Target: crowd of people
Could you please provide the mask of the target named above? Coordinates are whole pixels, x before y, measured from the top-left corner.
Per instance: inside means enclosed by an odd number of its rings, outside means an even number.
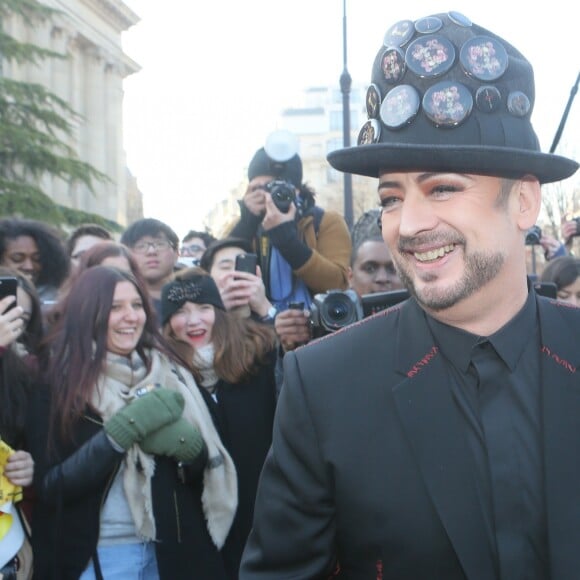
[[[139,219],[117,236],[96,224],[83,224],[67,234],[39,221],[12,217],[0,219],[0,280],[16,279],[17,293],[0,300],[0,341],[2,370],[1,437],[11,450],[3,471],[9,483],[24,490],[23,499],[13,504],[19,516],[12,524],[22,529],[21,544],[8,550],[0,571],[6,577],[19,565],[19,578],[33,570],[35,579],[133,578],[237,578],[243,550],[252,525],[259,476],[270,446],[278,394],[282,386],[284,354],[313,339],[310,310],[315,294],[352,289],[361,296],[403,287],[377,225],[356,248],[342,216],[315,205],[314,191],[302,182],[302,161],[296,153],[288,162],[273,162],[262,147],[249,165],[247,193],[241,201],[241,220],[220,240],[207,232],[190,230],[181,240],[171,226],[153,218]],[[273,203],[267,184],[278,179],[293,187],[296,197],[287,211]],[[253,271],[237,270],[237,257],[257,255]],[[24,558],[24,550],[31,551],[34,559]]]
[[[206,231],[190,230],[181,240],[171,226],[151,217],[132,222],[118,237],[97,224],[85,224],[66,234],[39,221],[10,217],[0,219],[0,290],[13,288],[0,299],[0,495],[0,577],[57,580],[347,578],[499,578],[506,580],[573,578],[580,526],[568,497],[580,500],[572,456],[564,470],[552,456],[540,424],[559,445],[578,432],[578,419],[559,409],[568,395],[544,410],[544,381],[567,372],[577,399],[576,356],[563,347],[561,331],[572,345],[580,296],[580,260],[571,252],[580,222],[574,218],[562,224],[562,241],[544,234],[536,242],[546,257],[538,280],[554,286],[555,301],[537,297],[527,265],[526,233],[537,221],[541,184],[568,176],[578,167],[573,161],[538,152],[527,112],[466,110],[461,122],[429,110],[401,119],[377,112],[368,99],[369,124],[355,148],[334,152],[328,159],[339,170],[379,177],[380,211],[372,213],[371,226],[350,231],[341,215],[317,206],[314,190],[304,182],[302,161],[296,150],[281,156],[270,140],[251,158],[239,219],[219,240]],[[522,89],[534,98],[529,64],[513,47],[454,12],[415,22],[403,21],[388,30],[389,41],[400,47],[437,24],[441,46],[485,40],[513,63],[496,90]],[[312,313],[326,296],[341,291],[360,306],[371,296],[391,297],[403,289],[404,303],[318,341]],[[370,92],[402,82],[389,64],[401,51],[387,45],[376,58]],[[457,76],[481,89],[475,67],[467,76],[453,63],[436,75],[453,84]],[[564,502],[552,500],[553,472],[572,481]],[[498,143],[494,113],[511,131],[509,144]],[[573,514],[557,533],[550,518]],[[428,84],[411,66],[407,83]],[[470,124],[476,116],[481,127],[495,126],[475,133]],[[542,352],[553,366],[545,370],[537,355]]]

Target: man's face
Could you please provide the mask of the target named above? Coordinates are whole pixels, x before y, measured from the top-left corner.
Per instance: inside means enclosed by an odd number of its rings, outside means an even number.
[[[363,243],[359,246],[355,260],[349,271],[349,278],[350,286],[360,295],[376,293],[399,289],[403,287],[400,279],[395,269],[394,263],[389,250],[387,246],[384,242],[375,240],[370,240]]]
[[[220,289],[223,287],[223,279],[225,275],[235,269],[235,262],[236,256],[247,253],[242,248],[238,247],[226,247],[217,251],[214,256],[210,270],[210,274]]]
[[[76,268],[79,264],[83,254],[88,250],[97,244],[105,241],[104,239],[96,236],[90,235],[84,235],[79,237],[76,241],[70,257],[72,266]]]
[[[146,282],[151,285],[158,284],[171,277],[177,258],[177,251],[163,234],[156,236],[145,236],[141,238],[130,248],[137,264],[140,272]]]
[[[206,249],[205,243],[201,238],[197,237],[193,237],[187,239],[183,241],[180,251],[180,256],[191,257],[199,260],[203,254]]]
[[[502,179],[469,174],[401,173],[382,172],[379,178],[379,196],[382,207],[381,217],[383,237],[390,249],[403,283],[425,308],[435,311],[447,309],[492,285],[500,297],[503,284],[509,280],[515,250],[524,244],[520,221],[517,215],[519,199],[512,194],[502,204],[498,197],[502,186]]]

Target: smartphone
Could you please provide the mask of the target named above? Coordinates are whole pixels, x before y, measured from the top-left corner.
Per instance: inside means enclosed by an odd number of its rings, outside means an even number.
[[[533,286],[535,290],[539,295],[553,299],[557,299],[557,285],[552,282],[533,282]]]
[[[237,254],[235,261],[235,270],[253,274],[256,275],[257,261],[257,256],[255,253]]]
[[[16,277],[0,277],[0,300],[8,296],[17,296],[17,291],[18,281]],[[9,306],[5,312],[13,308],[17,305],[16,301]]]
[[[304,308],[304,302],[290,302],[288,306],[289,309],[303,310]]]

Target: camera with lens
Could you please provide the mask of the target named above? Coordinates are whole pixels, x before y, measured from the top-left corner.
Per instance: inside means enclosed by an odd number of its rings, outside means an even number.
[[[271,195],[272,200],[280,212],[288,214],[291,204],[295,202],[296,196],[294,185],[284,180],[273,180],[265,185],[265,188]]]
[[[338,289],[315,295],[311,307],[311,319],[313,334],[315,338],[331,333],[363,318],[363,309],[361,300],[357,293],[351,289],[344,291]]]
[[[535,225],[527,230],[525,238],[525,245],[539,245],[542,236],[542,232],[540,226]]]

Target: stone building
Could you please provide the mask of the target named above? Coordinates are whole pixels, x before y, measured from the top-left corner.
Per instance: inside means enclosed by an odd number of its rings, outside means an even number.
[[[126,166],[122,127],[123,79],[139,70],[139,66],[122,51],[121,34],[139,21],[139,17],[121,0],[41,0],[47,5],[60,11],[50,22],[31,27],[15,16],[3,21],[4,31],[19,41],[30,43],[66,55],[65,59],[47,59],[38,66],[30,64],[21,65],[11,62],[3,62],[2,73],[13,80],[41,84],[67,102],[80,117],[74,120],[74,132],[66,141],[81,160],[90,164],[109,178],[107,182],[95,182],[95,191],[91,192],[83,185],[67,183],[47,176],[41,184],[42,188],[57,204],[98,214],[123,225],[142,215],[142,201],[134,180]]]

